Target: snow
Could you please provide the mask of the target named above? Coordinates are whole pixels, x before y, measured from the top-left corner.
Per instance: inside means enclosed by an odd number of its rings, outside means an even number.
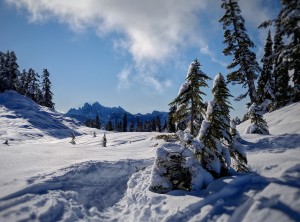
[[[292,104],[281,109],[264,115],[269,127],[270,135],[241,135],[243,145],[246,149],[248,161],[253,173],[247,174],[236,174],[215,180],[203,188],[190,191],[174,190],[165,194],[161,194],[150,191],[151,175],[156,153],[168,149],[173,151],[177,148],[161,140],[154,139],[158,133],[113,133],[84,127],[59,113],[34,104],[31,100],[12,92],[0,93],[0,142],[0,181],[0,221],[231,221],[235,222],[266,221],[300,221],[300,103]],[[195,184],[208,179],[204,172],[194,168],[195,172],[201,172],[194,179]],[[243,132],[250,122],[246,122],[237,126],[238,132]],[[193,158],[188,157],[185,164],[190,167],[195,166]],[[106,132],[107,147],[102,147],[100,141]],[[76,145],[72,145],[70,131],[75,133]],[[9,145],[2,144],[5,140],[9,140]],[[95,130],[97,137],[92,137]]]
[[[184,93],[189,87],[189,83],[188,82],[184,82],[180,88],[178,92],[178,95],[180,95]]]
[[[221,74],[217,74],[214,78],[213,83],[213,90],[218,83],[219,80],[220,82]]]

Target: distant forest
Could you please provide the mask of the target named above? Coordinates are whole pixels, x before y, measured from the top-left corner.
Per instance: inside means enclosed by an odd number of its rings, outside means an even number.
[[[13,90],[25,96],[30,98],[39,104],[50,108],[54,108],[53,98],[53,94],[51,90],[51,82],[49,78],[50,74],[47,69],[43,69],[43,73],[41,77],[35,70],[31,68],[28,70],[23,69],[22,73],[19,70],[19,66],[17,62],[17,57],[14,51],[8,51],[4,53],[0,51],[0,94],[6,90]]]

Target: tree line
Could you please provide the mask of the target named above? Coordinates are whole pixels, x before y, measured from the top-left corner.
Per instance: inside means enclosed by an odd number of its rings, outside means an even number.
[[[54,108],[53,95],[51,88],[50,74],[47,69],[43,69],[43,73],[41,77],[34,69],[30,68],[27,70],[23,69],[21,73],[19,70],[19,66],[17,62],[17,57],[14,51],[8,51],[5,53],[0,51],[0,94],[6,90],[13,90],[25,96],[30,98],[34,101],[39,104],[50,108]]]
[[[166,131],[167,127],[167,122],[166,120],[162,126],[162,124],[160,119],[159,116],[155,117],[150,120],[142,121],[141,121],[137,116],[136,121],[131,120],[129,123],[126,112],[125,112],[121,121],[117,118],[114,120],[110,120],[106,123],[103,124],[103,127],[108,131],[129,132],[159,132]],[[87,119],[84,124],[88,127],[100,129],[102,128],[102,126],[99,115],[95,115],[97,116],[93,119]]]

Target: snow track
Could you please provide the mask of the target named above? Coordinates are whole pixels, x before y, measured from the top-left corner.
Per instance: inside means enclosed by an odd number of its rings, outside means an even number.
[[[16,214],[18,219],[27,220],[36,219],[42,221],[59,221],[57,220],[72,221],[82,219],[87,220],[99,218],[100,212],[109,207],[113,206],[124,194],[127,188],[126,184],[130,176],[139,169],[152,164],[154,161],[144,160],[128,160],[130,159],[116,162],[88,162],[79,164],[63,169],[56,173],[39,177],[31,178],[29,186],[24,189],[0,199],[0,216],[6,221],[14,221]]]

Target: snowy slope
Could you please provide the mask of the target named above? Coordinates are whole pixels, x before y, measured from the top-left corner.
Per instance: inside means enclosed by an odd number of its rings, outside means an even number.
[[[7,91],[4,93],[0,94],[0,122],[1,126],[0,133],[0,140],[22,141],[23,140],[33,139],[35,140],[42,137],[46,137],[63,138],[70,137],[71,133],[78,134],[79,136],[79,132],[75,131],[80,127],[80,123],[70,118],[65,117],[60,113],[46,107],[40,106],[30,99],[19,94],[13,91]]]
[[[108,140],[107,147],[101,147],[101,141],[104,131],[96,131],[97,137],[92,136],[94,130],[80,126],[68,127],[81,133],[76,139],[76,145],[69,144],[71,138],[61,138],[48,134],[51,129],[41,130],[37,123],[30,128],[26,128],[28,136],[18,133],[12,133],[23,129],[24,122],[29,120],[23,116],[29,115],[26,110],[19,108],[17,112],[14,107],[1,107],[1,139],[5,139],[5,135],[22,136],[22,143],[12,139],[9,146],[0,143],[0,221],[173,221],[231,221],[235,222],[246,221],[300,221],[300,126],[299,122],[300,108],[300,102],[266,115],[270,128],[271,135],[266,136],[252,135],[243,135],[242,130],[248,126],[244,125],[237,126],[246,145],[249,164],[254,172],[250,174],[241,174],[215,180],[203,190],[190,192],[182,191],[173,191],[166,194],[159,194],[149,191],[150,175],[156,149],[163,141],[152,139],[158,133],[111,133],[106,135]],[[38,131],[41,135],[38,140],[33,140],[31,135],[36,135]],[[8,103],[9,96],[4,100],[0,93],[1,104]],[[19,114],[18,118],[10,118],[5,115],[15,115]],[[51,116],[53,111],[41,109]]]

